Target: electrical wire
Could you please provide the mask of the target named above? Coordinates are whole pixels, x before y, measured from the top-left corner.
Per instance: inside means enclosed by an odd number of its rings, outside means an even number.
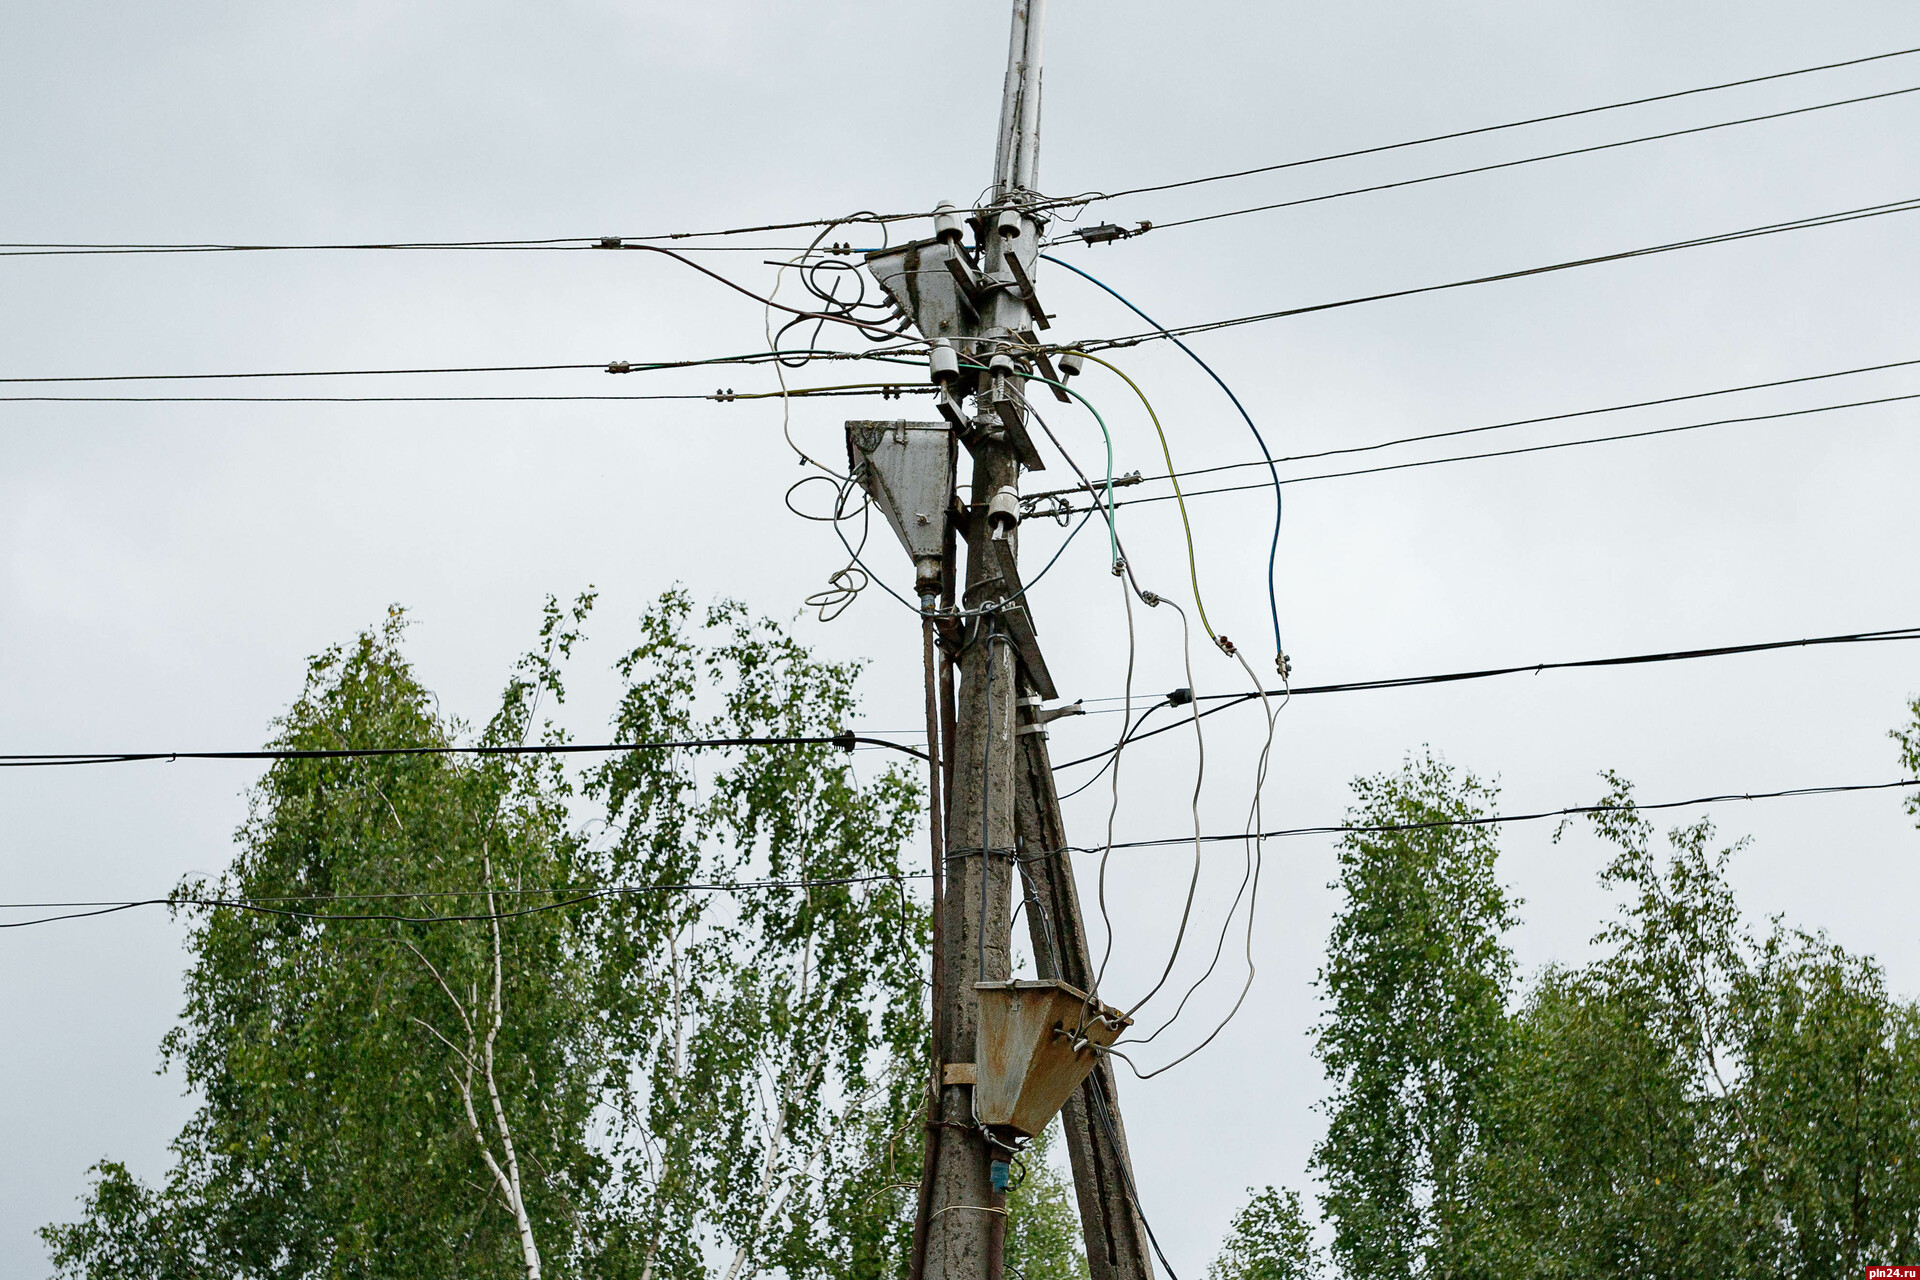
[[[1710,421],[1533,445],[1289,477],[1281,482],[1287,485],[1379,474],[1457,463],[1527,455],[1578,447],[1674,435],[1720,426],[1767,422],[1920,399],[1918,392],[1799,409],[1718,419]],[[1268,488],[1263,482],[1186,491],[1186,499]],[[1166,501],[1173,495],[1165,494],[1115,500],[1114,506],[1130,506]],[[1088,508],[1064,508],[1068,515]]]
[[[1277,839],[1318,835],[1379,834],[1457,827],[1482,827],[1621,811],[1652,812],[1722,803],[1920,788],[1920,777],[1879,783],[1843,784],[1709,795],[1685,800],[1650,803],[1581,805],[1558,809],[1461,819],[1441,819],[1411,823],[1375,824],[1334,824],[1273,830],[1255,833],[1258,839]],[[1117,843],[1112,848],[1150,848],[1189,844],[1191,837],[1182,836]],[[1245,833],[1204,834],[1204,843],[1246,839]],[[1093,853],[1100,849],[1074,846],[1068,852]]]
[[[767,351],[724,356],[665,361],[637,362],[622,361],[582,363],[402,368],[383,368],[237,372],[30,376],[0,376],[0,384],[150,381],[235,380],[241,379],[504,373],[594,370],[618,374],[733,365],[763,364],[794,353]],[[809,352],[810,358],[826,360],[869,360],[920,365],[925,361],[907,361],[894,358],[918,348],[905,347],[891,351],[857,352],[827,349]]]
[[[1080,350],[1110,349],[1160,338],[1175,338],[1382,301],[1528,277],[1676,251],[1743,240],[1780,233],[1838,225],[1859,220],[1920,210],[1920,197],[1911,197],[1879,204],[1600,255],[1442,283],[1388,291],[1363,296],[1172,328],[1157,328],[1152,332],[1076,344]]]
[[[1636,666],[1846,644],[1920,640],[1920,626],[1874,631],[1582,660],[1554,661],[1416,676],[1388,678],[1263,691],[1268,695],[1294,697],[1405,688],[1549,671]],[[1219,701],[1218,705],[1199,713],[1203,718],[1262,696],[1259,692],[1196,696],[1196,701]],[[1053,766],[1056,771],[1108,757],[1111,748]],[[1176,726],[1167,726],[1144,732],[1129,732],[1128,741],[1140,741],[1169,731]]]
[[[860,732],[849,731],[833,736],[710,739],[602,744],[541,744],[513,746],[358,748],[207,751],[111,751],[60,753],[0,753],[0,768],[36,767],[189,760],[211,761],[349,759],[426,755],[521,756],[620,752],[659,749],[831,745],[846,749],[862,745],[907,752],[923,759],[925,755],[910,745]],[[1393,689],[1548,671],[1633,666],[1840,645],[1920,640],[1920,625],[1880,630],[1578,660],[1549,661],[1416,676],[1387,678],[1266,691],[1273,696],[1300,696]],[[1260,696],[1256,693],[1195,695],[1195,700],[1221,703],[1200,713],[1205,716]],[[1180,726],[1174,725],[1137,734],[1137,722],[1126,737],[1137,741]],[[1111,750],[1055,765],[1056,770],[1102,758]],[[1166,705],[1164,698],[1147,711]]]
[[[195,906],[326,922],[370,921],[421,924],[495,921],[542,913],[605,899],[670,892],[752,892],[788,888],[830,887],[927,877],[926,872],[895,872],[872,875],[819,879],[769,880],[743,882],[691,882],[617,886],[599,889],[569,890],[496,889],[491,892],[502,896],[538,896],[548,893],[566,894],[560,901],[504,912],[410,916],[391,913],[323,913],[271,907],[268,902],[360,901],[402,898],[458,897],[488,895],[488,889],[424,893],[320,894],[233,898],[182,895],[134,900],[12,903],[0,903],[0,910],[63,909],[67,914],[0,923],[0,929],[21,928],[75,919],[91,918],[149,906]]]
[[[197,751],[38,753],[0,753],[0,768],[51,767],[184,760],[213,761],[268,761],[357,759],[418,756],[475,756],[486,757],[617,753],[650,750],[750,748],[758,747],[828,745],[851,751],[855,745],[871,745],[901,751],[924,760],[927,754],[906,744],[846,731],[836,735],[744,737],[598,744],[559,743],[499,746],[409,746],[403,747]]]
[[[1218,647],[1220,639],[1207,616],[1198,579],[1197,562],[1191,526],[1183,498],[1180,492],[1175,465],[1172,460],[1168,440],[1156,413],[1144,392],[1132,378],[1108,360],[1090,353],[1087,358],[1106,368],[1126,382],[1140,400],[1152,423],[1168,468],[1168,475],[1172,482],[1181,520],[1189,564],[1191,584],[1198,617],[1210,640]]]
[[[566,243],[558,241],[498,242],[330,243],[166,245],[107,244],[25,244],[0,246],[0,257],[59,256],[128,256],[185,254],[344,251],[436,251],[514,252],[603,250],[651,247],[624,243],[623,237],[574,237],[582,243]],[[802,249],[755,245],[685,245],[680,252],[799,253]]]
[[[1794,77],[1920,54],[1917,47],[1647,96],[1390,143],[1173,182],[1130,188],[1108,193],[1094,193],[1087,199],[1060,203],[1086,203],[1195,186],[1492,133]]]
[[[1121,735],[1114,749],[1099,753],[1101,758],[1107,759],[1110,763],[1083,781],[1072,790],[1059,795],[1058,799],[1063,802],[1080,793],[1102,777],[1117,754],[1119,748],[1134,740],[1142,725],[1155,711],[1172,705],[1170,699],[1163,699],[1148,707]],[[1052,766],[1056,771],[1064,766]]]
[[[1920,210],[1920,196],[1875,205],[1591,257],[1472,278],[1172,328],[1157,326],[1152,332],[1091,341],[1075,345],[1081,350],[1107,350],[1164,337],[1169,339],[1362,304],[1520,278],[1644,256]],[[0,385],[37,383],[204,380],[256,378],[402,375],[603,370],[626,372],[762,363],[795,353],[772,351],[677,361],[592,363],[218,373],[0,376]],[[884,360],[925,349],[915,342],[890,350],[859,352],[828,350],[811,353],[810,359]],[[1084,273],[1049,255],[1047,259]]]
[[[1617,404],[1395,438],[1362,445],[1348,446],[1279,457],[1274,462],[1287,463],[1375,451],[1386,448],[1524,426],[1702,399],[1920,365],[1920,359],[1908,359],[1865,366]],[[1178,473],[1179,479],[1267,465],[1262,462],[1238,462],[1183,470]],[[1073,488],[1023,495],[1023,501],[1036,501],[1079,493]],[[1129,480],[1129,484],[1163,481],[1175,478],[1172,474]]]
[[[1459,827],[1479,827],[1617,812],[1653,812],[1721,803],[1865,793],[1920,788],[1920,777],[1873,783],[1839,784],[1717,794],[1667,802],[1611,802],[1521,813],[1386,824],[1334,824],[1259,832],[1258,838],[1269,839],[1332,834],[1380,834]],[[891,872],[872,875],[826,879],[672,883],[620,886],[584,891],[565,901],[542,905],[515,914],[558,909],[598,897],[681,891],[741,892],[792,887],[814,887],[925,878],[925,872]],[[478,895],[486,890],[401,893],[292,895],[234,899],[156,898],[122,901],[28,902],[0,903],[0,910],[14,910],[104,906],[123,910],[146,906],[191,905],[259,909],[271,901],[360,900]],[[505,914],[423,917],[321,915],[300,912],[316,919],[378,919],[420,923],[508,918]],[[1191,843],[1189,836],[1116,843],[1113,848],[1150,848]],[[1246,839],[1246,833],[1203,834],[1202,841],[1215,842]],[[526,896],[567,890],[523,889],[498,891]],[[12,929],[49,921],[24,921],[0,925]],[[1075,847],[1068,851],[1091,853],[1094,849]]]
[[[1194,703],[1195,713],[1188,718],[1195,732],[1196,750],[1196,773],[1190,804],[1194,841],[1194,864],[1180,919],[1165,968],[1156,984],[1122,1013],[1122,1021],[1128,1021],[1163,989],[1171,977],[1183,946],[1190,921],[1204,862],[1200,838],[1201,826],[1198,808],[1205,782],[1206,762],[1204,737]],[[1161,600],[1180,616],[1187,677],[1191,685],[1192,677],[1189,625],[1184,611],[1172,600]],[[1098,982],[1090,995],[1091,1000],[1098,1000]],[[1117,794],[1118,769],[1116,765],[1114,776]]]
[[[21,242],[0,244],[0,255],[8,251],[159,253],[255,252],[333,250],[435,250],[541,248],[584,249],[620,249],[637,242],[728,238],[786,230],[803,230],[855,224],[878,226],[933,217],[933,210],[882,214],[866,211],[855,214],[712,229],[624,236],[579,236],[524,239],[507,238],[461,241],[412,241],[289,244],[74,242]],[[1920,48],[1909,48],[1767,74],[1351,150],[1177,181],[1044,201],[1035,207],[1064,209],[1122,197],[1171,190],[1492,133],[1888,60],[1920,53]],[[762,246],[737,246],[735,251],[782,252]],[[682,245],[682,251],[696,251],[707,247]]]
[[[316,397],[290,396],[159,396],[137,397],[103,396],[0,396],[0,403],[228,403],[245,404],[296,403],[470,403],[684,401],[734,402],[774,398],[804,398],[871,397],[877,393],[885,400],[907,395],[935,394],[937,388],[896,384],[867,383],[766,392],[735,392],[730,390],[705,393],[618,395],[507,395]]]
[[[1547,161],[1597,153],[1646,143],[1706,133],[1755,123],[1772,121],[1839,107],[1884,100],[1920,92],[1919,85],[1703,125],[1667,131],[1421,176],[1355,187],[1332,192],[1174,220],[1153,220],[1129,236],[1216,221],[1223,219],[1295,207],[1526,166]],[[1047,240],[1048,246],[1085,240],[1075,232]]]
[[[1267,585],[1274,642],[1276,668],[1284,672],[1286,665],[1277,605],[1277,550],[1284,512],[1284,500],[1274,460],[1261,432],[1238,397],[1219,375],[1191,348],[1116,290],[1083,270],[1051,255],[1042,254],[1045,260],[1066,268],[1109,294],[1185,352],[1223,391],[1240,414],[1251,432],[1271,473],[1275,504],[1274,528],[1270,543]],[[1181,502],[1183,521],[1185,517],[1184,498]],[[1111,484],[1107,498],[1111,506]],[[1092,351],[1082,351],[1092,359]],[[1174,469],[1169,461],[1169,475]]]

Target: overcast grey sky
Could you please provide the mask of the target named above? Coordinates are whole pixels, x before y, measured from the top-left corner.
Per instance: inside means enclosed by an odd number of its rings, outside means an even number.
[[[0,21],[0,238],[17,242],[438,240],[648,233],[970,200],[990,176],[1007,4],[223,4],[10,6]],[[549,593],[603,592],[568,714],[583,738],[605,725],[608,662],[646,601],[674,582],[788,618],[844,559],[828,530],[790,517],[780,495],[799,475],[772,402],[654,404],[358,405],[14,404],[0,407],[0,750],[209,748],[254,746],[299,689],[305,656],[406,604],[415,659],[449,711],[481,718]],[[1278,583],[1296,679],[1312,683],[1917,624],[1914,410],[1894,405],[1290,488]],[[1187,4],[1052,0],[1041,183],[1058,194],[1169,181],[1919,45],[1920,13],[1895,2]],[[1286,454],[1920,356],[1913,214],[1231,329],[1195,341]],[[758,350],[761,309],[652,254],[300,254],[0,258],[0,376],[593,362]],[[1506,270],[1920,195],[1919,95],[1063,251],[1168,324],[1195,322]],[[1283,716],[1266,812],[1272,826],[1338,821],[1351,780],[1426,744],[1498,782],[1513,809],[1588,802],[1612,767],[1654,799],[1897,777],[1889,731],[1920,684],[1915,647],[1889,644],[1302,700]],[[90,1162],[112,1155],[152,1178],[192,1101],[153,1068],[181,1000],[182,930],[152,911],[0,934],[0,1271],[39,1272],[38,1225],[71,1214]],[[1270,846],[1254,948],[1259,978],[1240,1019],[1185,1068],[1120,1088],[1146,1209],[1181,1275],[1199,1275],[1248,1184],[1304,1185],[1323,1081],[1310,1052],[1314,971],[1332,907],[1332,844],[1318,837]],[[0,877],[6,901],[146,896],[225,862],[253,769],[181,763],[0,773]],[[1897,990],[1920,994],[1920,835],[1887,793],[1718,807],[1723,831],[1754,838],[1735,874],[1744,903],[1881,957]],[[1498,135],[1097,206],[1091,220],[1160,221],[1919,84],[1919,56]],[[1579,960],[1606,910],[1595,842],[1540,823],[1503,832],[1503,875],[1523,898],[1522,963]],[[1035,594],[1054,673],[1067,698],[1120,692],[1126,627],[1102,545],[1085,536]],[[1214,621],[1264,665],[1266,494],[1195,500],[1201,578]],[[914,619],[876,590],[834,623],[800,626],[826,653],[868,659],[866,724],[911,729],[921,697]],[[1246,461],[1252,443],[1218,390],[1164,342],[1117,357],[1156,402],[1182,467]],[[1135,989],[1163,964],[1187,857],[1176,850],[1113,857],[1114,991]],[[1897,371],[1499,435],[1525,444],[1920,391],[1920,370]],[[595,372],[307,383],[306,394],[579,393],[771,388],[767,372],[614,378]],[[1192,740],[1169,733],[1128,757],[1117,835],[1180,835],[1192,782]],[[1209,720],[1204,824],[1236,829],[1248,796],[1258,715],[1236,710]],[[1169,503],[1121,513],[1142,581],[1181,599],[1186,565]],[[1091,287],[1051,269],[1040,280],[1060,338],[1133,332],[1140,326]],[[1160,468],[1149,425],[1115,379],[1086,379],[1113,428],[1119,470]],[[1137,689],[1184,685],[1175,618],[1140,611]],[[844,418],[902,413],[879,400],[796,403],[794,436],[832,458]],[[1240,872],[1237,849],[1208,854],[1198,929],[1217,929]],[[1115,716],[1059,724],[1056,758],[1097,748]],[[1232,998],[1225,982],[1162,1039],[1189,1045]],[[1193,654],[1201,691],[1241,688],[1239,668],[1204,647]],[[1064,409],[1049,419],[1083,458],[1098,453],[1092,421]],[[1105,822],[1098,786],[1068,806],[1081,843]],[[873,562],[905,590],[911,571],[879,530]],[[725,266],[764,288],[773,270],[745,252]]]

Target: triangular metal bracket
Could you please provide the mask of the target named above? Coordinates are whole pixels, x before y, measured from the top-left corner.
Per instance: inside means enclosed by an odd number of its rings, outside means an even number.
[[[984,545],[991,549],[1001,583],[1007,590],[1004,600],[1010,601],[994,614],[1007,633],[1020,660],[1030,686],[1046,700],[1051,701],[1059,697],[1040,648],[1032,615],[1013,557],[1003,541],[988,539]]]
[[[915,565],[917,591],[921,596],[938,590],[946,525],[953,492],[955,452],[953,434],[945,424],[898,421],[848,421],[845,428],[851,474],[879,508]]]

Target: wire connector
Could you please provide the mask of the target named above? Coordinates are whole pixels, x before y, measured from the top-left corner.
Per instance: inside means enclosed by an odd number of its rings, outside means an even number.
[[[1215,642],[1222,652],[1230,656],[1236,655],[1237,650],[1234,644],[1225,634],[1215,636]]]
[[[632,365],[625,361],[612,361],[607,367],[606,372],[610,374],[623,374],[632,372]]]
[[[603,236],[595,247],[599,249],[620,249],[625,247],[621,237],[613,236]]]
[[[1291,660],[1288,654],[1281,652],[1276,655],[1275,665],[1280,678],[1284,681],[1289,680],[1292,674]]]
[[[1085,244],[1089,246],[1133,237],[1151,230],[1153,225],[1150,221],[1143,220],[1134,228],[1127,228],[1111,223],[1076,229],[1073,233],[1082,239]]]

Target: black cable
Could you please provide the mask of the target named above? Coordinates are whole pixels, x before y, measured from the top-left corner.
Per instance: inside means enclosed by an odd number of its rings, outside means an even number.
[[[1908,359],[1817,374],[1799,376],[1706,391],[1664,397],[1402,437],[1361,445],[1341,447],[1276,458],[1278,464],[1373,451],[1403,445],[1575,418],[1598,415],[1849,376],[1920,365],[1920,359]],[[1179,479],[1267,465],[1264,460],[1186,469],[1175,473]],[[1022,495],[1022,502],[1043,500],[1059,496],[1078,496],[1081,487]],[[1159,474],[1128,483],[1164,482],[1174,476]]]
[[[1606,803],[1524,813],[1406,823],[1329,825],[1273,830],[1256,833],[1224,833],[1197,837],[1202,843],[1331,834],[1375,834],[1457,827],[1476,827],[1622,811],[1649,812],[1729,802],[1872,792],[1920,787],[1920,777],[1870,784],[1840,784],[1792,788],[1761,792],[1725,793],[1676,801],[1622,804]],[[383,913],[345,914],[302,912],[265,907],[260,900],[199,898],[184,896],[112,903],[85,913],[1,924],[0,928],[17,928],[156,905],[202,905],[321,920],[361,920],[425,923],[488,921],[558,909],[606,896],[663,891],[742,891],[750,889],[857,883],[918,877],[921,873],[903,872],[832,880],[747,882],[736,886],[718,882],[623,887],[587,892],[565,900],[505,913],[411,917]],[[1196,837],[1183,836],[1113,843],[1110,848],[1148,848],[1190,844]],[[44,904],[0,904],[0,909],[23,909]],[[1069,852],[1097,853],[1097,848],[1069,846]],[[336,895],[343,898],[369,895]]]
[[[602,899],[666,892],[744,892],[788,888],[827,887],[925,877],[925,872],[902,872],[826,879],[768,880],[736,883],[692,882],[613,887],[578,891],[560,901],[505,912],[409,916],[387,913],[320,913],[262,905],[274,901],[325,901],[494,895],[532,895],[561,891],[496,889],[410,893],[288,895],[277,897],[213,898],[186,895],[114,902],[0,903],[0,910],[90,908],[26,921],[0,922],[0,928],[19,928],[74,919],[91,918],[149,906],[225,908],[258,914],[330,922],[372,921],[417,924],[496,921],[550,911]]]
[[[435,746],[287,750],[31,753],[0,753],[0,769],[185,760],[297,760],[459,755],[506,756],[606,753],[641,750],[813,745],[832,745],[847,750],[862,744],[904,752],[924,760],[925,753],[907,744],[848,731],[832,736],[723,738],[635,743],[498,746]],[[1864,632],[1582,660],[1553,661],[1420,676],[1388,678],[1267,691],[1269,696],[1356,692],[1454,682],[1530,672],[1639,665],[1841,644],[1920,640],[1920,626]],[[1199,695],[1199,701],[1220,700],[1223,704],[1198,713],[1203,716],[1261,697],[1259,693]],[[1178,724],[1138,733],[1140,722],[1165,701],[1143,712],[1126,738],[1136,742],[1183,726]],[[1054,766],[1056,770],[1098,759],[1112,751],[1108,750]]]
[[[1835,225],[1862,219],[1920,210],[1920,197],[1911,197],[1879,204],[1744,229],[1500,273],[1267,312],[1218,321],[1199,323],[1116,338],[1074,344],[1084,350],[1101,350],[1134,345],[1161,337],[1185,336],[1375,302],[1528,277],[1606,263],[1786,232]]]
[[[904,395],[936,394],[939,389],[931,386],[889,385],[858,389],[834,388],[795,388],[785,392],[753,393],[729,392],[638,395],[520,395],[320,397],[284,396],[162,396],[140,397],[93,396],[0,396],[0,402],[23,403],[231,403],[252,404],[275,403],[473,403],[680,401],[710,401],[724,403],[780,398],[878,397],[889,400]]]
[[[1264,691],[1266,696],[1300,696],[1394,689],[1549,671],[1633,666],[1846,644],[1920,640],[1920,626],[1865,632],[1590,659],[1554,661],[1416,676],[1377,679]],[[1198,713],[1202,717],[1261,698],[1261,693],[1199,695],[1198,701],[1220,701],[1219,705]],[[1100,759],[1114,750],[1107,749],[1054,766],[1056,770]],[[1182,726],[1171,725],[1129,737],[1133,741],[1143,740]]]
[[[627,362],[623,361],[589,363],[417,368],[342,369],[221,373],[185,373],[0,377],[0,384],[145,381],[218,380],[308,377],[343,377],[601,370],[610,373],[629,373],[718,366],[766,364],[782,355],[806,354],[815,359],[887,360],[892,352],[854,352],[826,349],[806,352],[768,352],[668,361]]]
[[[110,256],[227,253],[373,251],[565,252],[643,247],[624,243],[623,237],[579,237],[548,241],[237,244],[80,244],[28,243],[0,245],[0,257],[55,256]],[[804,249],[757,245],[687,245],[681,252],[803,253]]]
[[[273,244],[175,243],[0,243],[0,250],[145,253],[305,251],[310,250],[433,250],[529,248],[618,249],[642,241],[680,241],[858,224],[885,228],[888,224],[931,217],[932,210],[885,214],[866,211],[850,215],[707,230],[615,237],[580,236],[531,239],[506,238],[470,241]],[[1495,124],[1191,179],[1040,202],[1039,208],[1067,207],[1232,179],[1507,130],[1897,58],[1920,53],[1920,48],[1899,50]],[[764,246],[741,246],[741,251],[773,252]]]
[[[1177,1275],[1164,1255],[1141,1204],[1129,1162],[1119,1161],[1126,1195],[1147,1234],[1149,1242],[1157,1259],[1166,1271],[1170,1280],[1178,1280]],[[1111,1149],[1117,1154],[1125,1149],[1111,1115],[1103,1078],[1097,1069],[1087,1078],[1093,1082],[1092,1093],[1095,1110],[1107,1134]]]
[[[1920,48],[1912,48],[1687,89],[1457,131],[1181,181],[1097,194],[1085,203],[1233,179],[1518,128],[1798,76],[1859,65],[1920,53]]]
[[[609,753],[654,750],[821,745],[831,745],[850,751],[859,744],[887,747],[925,760],[927,754],[907,744],[846,732],[836,735],[719,738],[632,743],[493,746],[426,746],[375,748],[305,749],[181,752],[0,753],[0,768],[39,767],[186,760],[314,760],[412,756],[511,756]]]
[[[1872,784],[1846,784],[1793,788],[1762,792],[1728,793],[1667,802],[1621,804],[1607,803],[1525,813],[1407,823],[1331,825],[1274,830],[1255,833],[1224,833],[1197,837],[1205,843],[1332,834],[1375,834],[1457,827],[1479,827],[1622,811],[1649,812],[1735,801],[1745,801],[1920,788],[1920,777]],[[1191,844],[1193,835],[1114,843],[1111,848],[1145,848]],[[1094,853],[1109,846],[1086,847],[1072,846],[1071,852]]]
[[[1058,801],[1064,801],[1084,790],[1102,777],[1118,757],[1119,752],[1127,745],[1143,736],[1155,736],[1151,733],[1140,736],[1139,729],[1155,711],[1173,705],[1165,698],[1145,709],[1123,733],[1115,746],[1102,753],[1108,757],[1107,764],[1072,790],[1058,796]],[[1167,729],[1178,728],[1178,725],[1169,725]],[[1059,764],[1055,769],[1067,767]]]
[[[1470,167],[1460,168],[1435,174],[1350,188],[1338,191],[1170,221],[1152,221],[1148,229],[1156,231],[1311,204],[1508,169],[1563,158],[1592,154],[1654,141],[1670,139],[1785,118],[1833,108],[1881,100],[1920,92],[1920,85],[1719,122]],[[1048,244],[1066,243],[1082,238],[1071,233],[1051,239]]]
[[[1719,426],[1770,421],[1920,399],[1920,393],[1911,393],[1787,411],[1727,418],[1697,423],[1503,449],[1285,478],[1280,483],[1287,485],[1392,472],[1469,461],[1495,459],[1577,447],[1678,434]],[[1270,488],[1267,481],[1184,491],[1181,495],[1163,494],[1112,501],[1114,507],[1169,501],[1179,496],[1189,500],[1197,497]],[[1091,506],[1079,508],[1065,507],[1068,514],[1097,509]]]

